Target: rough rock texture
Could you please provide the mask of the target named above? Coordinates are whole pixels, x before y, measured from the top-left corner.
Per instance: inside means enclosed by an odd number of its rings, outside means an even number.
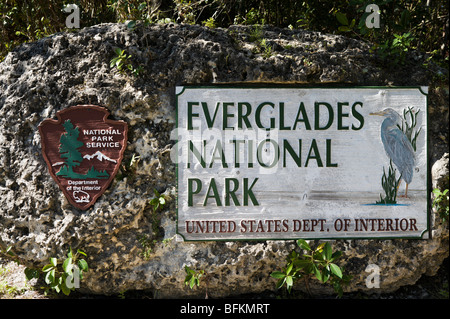
[[[104,24],[71,33],[58,33],[34,43],[24,44],[9,54],[0,66],[0,249],[10,246],[24,265],[41,267],[53,256],[63,257],[69,247],[85,249],[91,269],[82,282],[82,290],[95,293],[112,294],[125,290],[146,289],[153,291],[156,297],[178,297],[204,293],[184,286],[184,265],[206,270],[210,297],[216,297],[275,290],[275,280],[269,277],[270,272],[281,268],[285,257],[295,246],[294,241],[185,243],[174,240],[176,225],[176,186],[175,166],[170,159],[170,151],[174,142],[170,140],[170,132],[175,126],[174,86],[178,85],[241,82],[272,82],[312,84],[331,82],[358,85],[430,86],[429,106],[430,166],[442,158],[432,185],[446,176],[440,173],[447,166],[446,179],[448,184],[448,157],[442,157],[448,149],[448,87],[439,83],[439,67],[423,67],[424,55],[414,52],[409,55],[404,65],[386,66],[369,51],[370,45],[353,39],[307,31],[264,28],[259,34],[252,27],[234,26],[227,29],[210,29],[198,26],[169,24],[163,25],[140,26],[130,31],[124,25]],[[41,152],[37,125],[46,118],[54,118],[57,111],[76,104],[95,104],[105,106],[111,113],[110,118],[125,120],[129,125],[128,145],[121,170],[106,193],[88,211],[80,211],[70,205],[48,173]],[[381,287],[372,292],[391,292],[403,285],[413,284],[424,274],[433,275],[448,253],[448,223],[443,224],[433,212],[431,220],[433,240],[345,240],[333,242],[333,248],[342,250],[344,255],[340,263],[353,278],[347,291],[366,290],[367,266],[374,263],[380,267]],[[116,47],[126,50],[134,67],[143,66],[138,77],[112,69],[109,64]],[[153,196],[154,188],[165,195],[168,203],[161,212],[154,215],[148,202]],[[330,287],[312,284],[312,290],[319,293],[330,293]],[[261,43],[263,37],[272,49],[269,53]],[[137,163],[130,165],[133,155],[139,156]],[[148,247],[152,251],[144,258]]]

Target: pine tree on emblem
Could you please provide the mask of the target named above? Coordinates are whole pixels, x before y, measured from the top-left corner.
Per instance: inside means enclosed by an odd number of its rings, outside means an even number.
[[[83,160],[82,154],[77,150],[84,145],[82,141],[78,141],[79,133],[79,129],[72,124],[70,120],[66,120],[63,125],[66,132],[61,135],[59,151],[61,158],[65,159],[64,164],[61,169],[55,174],[59,176],[70,177],[76,177],[77,174],[73,172],[73,167],[79,166]]]

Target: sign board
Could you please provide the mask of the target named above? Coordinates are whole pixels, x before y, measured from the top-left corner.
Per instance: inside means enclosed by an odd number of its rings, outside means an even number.
[[[122,121],[115,121],[108,119],[109,113],[105,108],[92,105],[82,105],[67,108],[56,113],[58,120],[46,119],[39,126],[43,156],[47,164],[50,174],[57,183],[69,202],[74,206],[80,209],[85,210],[92,206],[108,187],[116,174],[119,168],[127,142],[127,124]]]
[[[282,88],[176,87],[177,112],[176,155],[178,187],[178,233],[186,240],[224,240],[322,238],[424,238],[428,236],[427,147],[427,87],[401,88],[377,87],[335,88]]]

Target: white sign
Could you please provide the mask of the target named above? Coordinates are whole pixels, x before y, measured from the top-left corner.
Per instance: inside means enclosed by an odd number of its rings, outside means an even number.
[[[375,87],[337,88],[280,88],[176,87],[177,113],[176,153],[178,186],[178,233],[186,240],[212,240],[326,238],[428,238],[427,147],[427,87],[401,88]]]

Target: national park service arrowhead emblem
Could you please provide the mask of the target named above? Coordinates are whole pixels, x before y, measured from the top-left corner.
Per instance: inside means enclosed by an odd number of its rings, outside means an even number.
[[[102,195],[111,183],[119,168],[127,143],[127,124],[122,121],[116,121],[107,119],[110,113],[103,107],[91,105],[78,105],[57,112],[57,120],[46,119],[38,126],[41,137],[42,153],[51,175],[72,205],[80,209],[85,210],[94,204],[97,199]]]

